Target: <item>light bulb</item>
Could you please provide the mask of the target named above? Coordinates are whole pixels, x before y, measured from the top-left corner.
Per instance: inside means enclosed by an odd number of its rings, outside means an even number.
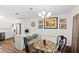
[[[49,12],[48,15],[51,16],[51,12]]]
[[[47,15],[47,18],[49,18],[49,15]]]
[[[43,14],[41,17],[44,18]]]
[[[47,19],[48,18],[51,16],[51,12],[50,11],[47,15]]]
[[[41,14],[46,15],[46,12],[44,11],[41,12],[43,13]]]
[[[42,15],[41,12],[37,15],[41,16]]]

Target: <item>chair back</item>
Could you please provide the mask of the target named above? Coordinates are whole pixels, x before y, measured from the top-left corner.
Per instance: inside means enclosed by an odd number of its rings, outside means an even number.
[[[29,42],[33,40],[38,37],[38,34],[33,34],[33,35],[25,37],[24,38],[24,43],[26,51],[27,52],[29,53],[30,51],[28,43]]]
[[[29,53],[30,51],[27,41],[27,39],[28,38],[24,37],[24,43],[26,52]]]
[[[30,36],[25,37],[27,38],[27,42],[29,42],[37,38],[38,36],[38,34],[34,34]]]
[[[63,52],[63,51],[65,47],[67,42],[67,38],[62,35],[60,35],[57,37],[57,41],[58,51]]]

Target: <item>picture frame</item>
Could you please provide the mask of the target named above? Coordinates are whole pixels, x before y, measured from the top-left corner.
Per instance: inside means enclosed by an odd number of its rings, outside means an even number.
[[[58,17],[50,17],[52,18],[48,18],[44,19],[44,29],[57,29],[58,27]]]
[[[67,28],[67,24],[59,24],[59,29],[66,29]]]
[[[59,29],[66,29],[67,27],[66,18],[60,18],[59,21]]]

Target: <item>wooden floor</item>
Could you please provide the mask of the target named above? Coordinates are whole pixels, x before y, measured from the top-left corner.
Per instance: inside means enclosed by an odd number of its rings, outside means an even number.
[[[7,39],[3,41],[0,41],[0,53],[26,53],[25,50],[25,49],[22,51],[15,48],[15,43],[13,39]],[[71,48],[70,47],[66,47],[64,51],[66,53],[71,53]],[[30,47],[32,47],[31,45]]]
[[[25,51],[21,51],[16,49],[15,46],[13,39],[7,39],[3,41],[0,41],[0,53],[25,53]]]

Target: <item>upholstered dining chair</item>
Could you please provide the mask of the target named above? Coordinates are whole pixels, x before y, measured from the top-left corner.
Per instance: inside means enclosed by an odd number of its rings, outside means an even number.
[[[27,37],[24,37],[24,41],[25,49],[27,53],[37,53],[37,50],[33,48],[30,49],[30,48],[27,41]]]
[[[25,37],[24,38],[24,43],[26,52],[28,53],[33,52],[31,53],[36,53],[37,51],[33,46],[33,42],[32,41],[38,37],[38,34],[33,34],[33,35]],[[28,42],[32,42],[29,46]],[[30,48],[30,46],[31,46],[31,47]]]
[[[30,53],[30,50],[27,42],[27,38],[25,37],[24,36],[24,41],[25,49],[27,53]]]
[[[62,35],[59,35],[57,38],[57,43],[58,49],[57,47],[57,52],[63,53],[65,47],[67,42],[67,38]]]

